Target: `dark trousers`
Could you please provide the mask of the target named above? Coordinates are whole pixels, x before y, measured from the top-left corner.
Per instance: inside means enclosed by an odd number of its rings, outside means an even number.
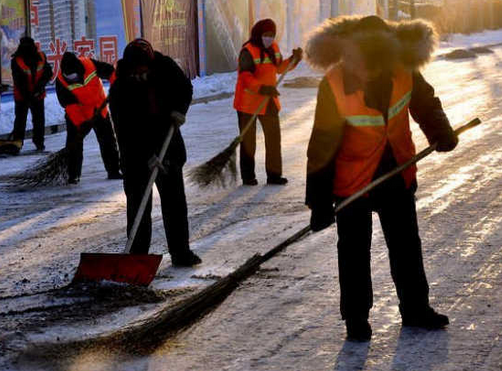
[[[119,172],[119,153],[116,139],[109,116],[105,118],[100,118],[93,123],[92,127],[97,137],[103,162],[106,170],[110,174]],[[68,170],[70,179],[80,177],[81,173],[83,158],[83,140],[91,130],[91,126],[84,123],[79,129],[67,118],[67,133],[66,146],[69,151]]]
[[[44,99],[34,99],[27,101],[15,101],[15,117],[13,135],[13,140],[20,140],[24,141],[28,112],[29,109],[32,115],[33,133],[32,142],[38,147],[44,146],[45,121]]]
[[[182,167],[171,163],[167,168],[167,173],[159,172],[155,182],[160,196],[163,220],[169,252],[173,256],[188,252],[189,248],[189,233],[186,198],[185,194]],[[127,231],[128,237],[132,227],[150,176],[150,170],[145,162],[144,166],[129,166],[125,169],[124,187],[127,199]],[[152,204],[152,192],[150,192],[150,196],[131,249],[131,253],[136,254],[147,254],[150,248],[152,228],[151,214]]]
[[[269,178],[280,177],[282,173],[281,136],[279,119],[279,115],[260,115],[258,117],[263,129],[265,140],[266,162],[266,173]],[[255,163],[256,141],[256,119],[245,135],[240,146],[240,161],[241,177],[243,181],[255,179]],[[253,115],[244,113],[238,111],[239,128],[241,133]]]
[[[372,211],[376,211],[379,217],[389,253],[391,274],[395,285],[400,304],[401,313],[409,313],[418,312],[429,306],[428,293],[429,289],[423,265],[421,245],[418,229],[414,194],[414,190],[406,189],[402,178],[399,174],[370,193],[369,197],[362,197],[340,211],[337,215],[339,276],[341,293],[340,306],[343,319],[352,318],[368,318],[369,311],[373,303],[373,297],[370,264],[370,254],[372,231]]]

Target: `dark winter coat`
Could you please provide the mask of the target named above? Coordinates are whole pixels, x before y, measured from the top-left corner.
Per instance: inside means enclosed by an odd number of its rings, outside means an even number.
[[[12,56],[11,64],[12,76],[14,84],[21,94],[25,101],[32,99],[28,86],[28,78],[16,61],[16,56],[21,56],[27,65],[32,70],[32,74],[35,75],[36,67],[41,58],[38,53],[31,58],[26,58],[24,55],[16,53]],[[47,62],[47,58],[45,58],[46,62],[43,69],[43,75],[34,88],[33,95],[42,96],[45,92],[45,88],[47,84],[51,79],[53,74],[51,65]]]
[[[75,104],[79,102],[72,92],[62,85],[58,78],[56,80],[56,89],[57,97],[61,106],[64,108],[70,104]],[[100,79],[104,79],[109,80],[114,71],[114,67],[110,64],[91,59],[96,68],[97,75]],[[79,62],[82,67],[78,72],[79,74],[79,80],[75,83],[83,83],[84,69],[83,65]]]
[[[117,69],[117,79],[110,89],[109,101],[111,113],[120,148],[122,164],[126,172],[128,167],[143,166],[154,155],[158,155],[172,120],[169,115],[174,111],[186,114],[192,99],[193,92],[191,82],[174,60],[155,51],[155,58],[151,65],[147,82],[138,82],[129,76],[124,60],[119,61]],[[179,130],[176,130],[169,146],[166,159],[181,166],[186,162],[186,151],[183,139]]]
[[[425,80],[417,69],[429,60],[435,41],[433,29],[425,22],[411,22],[390,25],[390,32],[368,43],[373,46],[379,42],[395,46],[396,56],[402,64],[412,72],[413,88],[409,109],[413,119],[417,122],[431,144],[437,142],[442,146],[454,146],[456,138],[444,112],[440,101],[434,94],[434,89]],[[337,151],[343,139],[345,120],[337,111],[336,101],[328,81],[325,77],[319,87],[314,125],[308,148],[306,203],[312,208],[325,208],[333,203],[333,181]],[[354,30],[359,18],[343,18],[337,21],[333,20],[324,23],[313,35],[307,45],[308,62],[315,67],[327,69],[340,61],[344,38],[354,36]],[[356,77],[345,71],[344,76],[344,89],[347,94],[360,90],[364,91],[366,105],[383,113],[386,122],[392,88],[391,75],[383,76],[379,79],[363,86]],[[396,162],[389,146],[387,146],[374,177],[375,178],[395,168]],[[363,31],[356,33],[355,37],[361,40],[374,38],[374,33],[367,33]]]

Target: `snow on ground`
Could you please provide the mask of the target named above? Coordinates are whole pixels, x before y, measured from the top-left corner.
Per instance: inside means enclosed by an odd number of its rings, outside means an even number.
[[[440,51],[444,53],[444,49],[453,48],[468,48],[487,45],[498,44],[502,42],[502,30],[488,30],[483,32],[474,34],[454,34],[448,37],[447,40],[441,41],[440,46],[442,50]]]
[[[500,71],[502,48],[497,47],[494,54],[479,56],[476,60],[453,61],[438,60],[425,69],[425,77],[435,86],[454,127],[478,115],[484,124],[462,135],[460,147],[450,154],[432,154],[419,165],[418,210],[432,304],[450,316],[452,324],[447,331],[429,332],[401,329],[382,233],[376,217],[373,245],[373,271],[375,303],[371,318],[375,334],[371,344],[354,345],[343,341],[345,330],[339,315],[335,239],[335,231],[331,229],[311,236],[265,264],[260,272],[245,283],[215,311],[189,330],[151,352],[149,357],[134,357],[109,349],[105,352],[91,349],[71,358],[58,357],[64,366],[28,358],[4,367],[11,370],[88,369],[157,370],[166,365],[178,370],[300,370],[411,370],[502,370],[502,326],[501,319],[502,241],[502,203],[500,198],[502,150],[500,132],[502,75]],[[149,299],[131,306],[113,308],[114,301],[100,307],[86,306],[90,296],[53,295],[71,280],[81,252],[119,252],[125,245],[125,202],[121,182],[106,180],[95,137],[92,133],[86,138],[82,181],[80,185],[17,193],[0,188],[0,277],[0,307],[10,309],[0,311],[0,352],[8,356],[23,349],[30,342],[78,339],[122,326],[157,310],[159,306]],[[307,224],[310,215],[303,204],[305,184],[305,154],[315,108],[316,89],[282,89],[281,94],[284,109],[281,113],[284,171],[291,183],[285,187],[265,186],[263,136],[258,134],[257,173],[260,186],[205,190],[187,184],[192,247],[205,261],[195,269],[173,269],[167,253],[157,197],[154,202],[152,252],[166,254],[151,288],[170,294],[173,301],[198,290],[230,272],[257,252],[263,253]],[[236,116],[231,98],[190,107],[187,123],[182,128],[189,155],[187,169],[205,161],[226,146],[237,134]],[[36,161],[40,155],[0,159],[0,176],[20,170]],[[47,149],[56,150],[63,146],[65,133],[47,136]],[[90,323],[82,316],[70,317],[83,309],[96,315]],[[415,126],[415,141],[419,149],[428,145]],[[302,67],[290,77],[306,75],[306,67]],[[478,35],[472,35],[471,44],[479,43]]]

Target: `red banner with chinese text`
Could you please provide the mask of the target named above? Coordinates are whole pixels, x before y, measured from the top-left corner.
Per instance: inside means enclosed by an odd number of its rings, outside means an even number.
[[[125,34],[127,43],[131,42],[136,38],[140,37],[141,33],[141,21],[140,0],[122,0],[122,7],[124,15],[124,22]]]
[[[198,56],[197,13],[197,0],[142,0],[142,18],[144,38],[151,42],[154,48],[162,53],[171,57],[176,61],[190,78],[197,76]]]

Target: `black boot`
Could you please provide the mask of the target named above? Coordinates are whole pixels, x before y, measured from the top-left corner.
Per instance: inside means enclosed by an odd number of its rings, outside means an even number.
[[[427,329],[432,330],[441,329],[445,327],[449,324],[449,320],[447,316],[438,313],[434,311],[431,307],[427,307],[427,308],[421,311],[415,311],[411,313],[402,312],[402,326],[418,327]]]
[[[70,177],[68,181],[68,184],[78,184],[80,182],[80,178],[78,177]]]
[[[371,340],[372,330],[370,325],[367,319],[356,318],[352,319],[347,319],[346,322],[347,336],[347,340],[351,341],[362,342],[366,342]]]
[[[272,185],[285,185],[288,183],[288,179],[283,177],[275,176],[271,177],[268,177],[267,180],[267,184]]]
[[[191,267],[198,264],[202,263],[202,261],[200,257],[199,257],[194,253],[190,250],[181,253],[177,253],[171,256],[172,265],[178,267]]]
[[[254,179],[243,179],[243,185],[251,186],[255,186],[258,185],[258,182],[256,178],[252,178]]]
[[[107,179],[112,180],[116,180],[123,179],[123,177],[122,173],[119,172],[121,171],[115,171],[113,172],[109,172],[108,175]]]

